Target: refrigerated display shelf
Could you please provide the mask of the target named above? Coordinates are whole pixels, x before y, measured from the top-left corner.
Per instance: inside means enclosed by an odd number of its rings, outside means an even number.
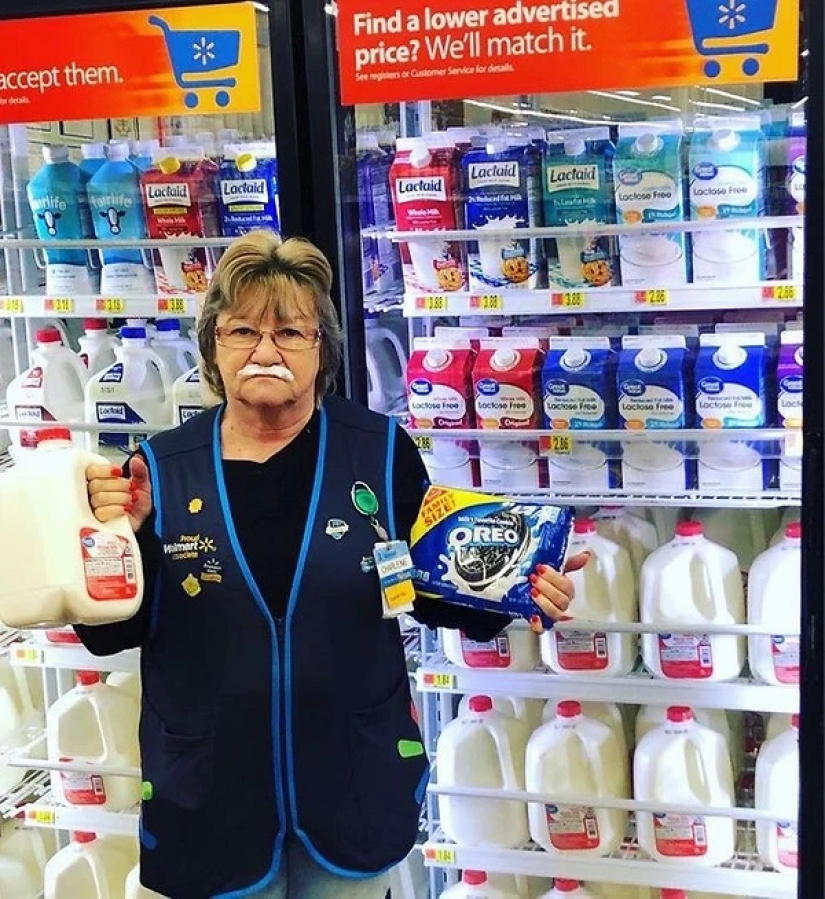
[[[27,825],[60,830],[79,830],[93,832],[99,835],[108,834],[124,836],[138,836],[139,810],[137,806],[122,812],[115,812],[99,809],[92,806],[72,807],[60,804],[49,791],[36,801],[24,805],[20,811]]]
[[[234,239],[229,237],[201,237],[192,235],[178,237],[158,238],[126,238],[108,239],[104,242],[93,238],[43,240],[39,238],[30,238],[0,237],[0,251],[13,249],[20,250],[65,249],[107,251],[117,249],[156,249],[182,247],[207,247],[220,248],[228,246]]]
[[[0,295],[0,316],[21,318],[32,317],[99,317],[103,318],[118,317],[147,317],[160,318],[169,316],[195,318],[204,294],[184,294],[172,296],[153,294],[127,296],[97,295],[27,295]]]
[[[418,690],[427,693],[483,694],[526,698],[612,702],[624,704],[677,705],[734,710],[784,713],[791,714],[799,711],[799,691],[794,687],[773,687],[743,677],[728,683],[687,682],[657,679],[642,668],[626,676],[564,676],[540,668],[530,672],[514,672],[458,668],[439,655],[425,656],[417,673]]]
[[[38,801],[48,792],[50,783],[50,776],[48,772],[31,770],[27,772],[19,784],[0,797],[0,819],[12,819],[22,817],[21,805]]]
[[[47,759],[47,738],[45,729],[41,728],[33,734],[23,747],[9,749],[5,760],[8,765],[15,767],[22,767],[31,770],[79,772],[89,775],[93,774],[137,778],[141,777],[140,767],[104,765],[77,760],[69,761],[55,761]]]
[[[11,650],[11,663],[15,666],[60,669],[79,671],[120,672],[134,673],[139,671],[140,661],[139,650],[135,649],[128,650],[109,656],[94,656],[80,644],[47,644],[25,639]]]
[[[735,896],[769,899],[796,899],[796,878],[767,868],[755,853],[755,828],[744,824],[738,827],[737,850],[733,858],[722,866],[713,868],[667,866],[653,860],[639,847],[632,824],[622,846],[611,855],[603,858],[577,858],[569,856],[552,856],[534,843],[529,843],[517,849],[461,846],[448,840],[439,828],[422,848],[426,866],[451,869],[475,869],[533,877],[558,877],[586,881],[665,888],[686,888]]]

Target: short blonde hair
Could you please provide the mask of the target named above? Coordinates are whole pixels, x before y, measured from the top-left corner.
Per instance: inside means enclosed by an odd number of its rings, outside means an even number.
[[[278,319],[290,318],[296,307],[304,315],[318,318],[320,333],[320,364],[315,386],[316,404],[332,391],[341,362],[343,341],[338,316],[330,296],[333,275],[331,265],[325,256],[313,243],[303,238],[290,238],[284,241],[273,231],[256,229],[234,240],[219,260],[207,291],[197,326],[202,375],[207,387],[220,399],[226,399],[225,388],[215,359],[216,349],[215,329],[219,314],[226,310],[261,318],[269,311]]]

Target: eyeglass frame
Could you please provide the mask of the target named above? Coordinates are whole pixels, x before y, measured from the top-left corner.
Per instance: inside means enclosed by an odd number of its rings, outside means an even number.
[[[253,350],[258,348],[265,335],[270,335],[273,343],[279,351],[294,352],[302,352],[314,349],[318,346],[322,336],[322,330],[319,326],[310,333],[314,338],[312,345],[300,348],[296,347],[283,347],[278,342],[277,335],[284,330],[293,330],[299,332],[305,339],[309,336],[303,330],[296,328],[264,329],[254,328],[248,328],[257,332],[259,336],[257,341],[254,345],[247,348],[235,347],[228,346],[221,342],[221,336],[227,329],[221,326],[215,326],[214,332],[216,341],[219,345],[227,349],[244,349]]]

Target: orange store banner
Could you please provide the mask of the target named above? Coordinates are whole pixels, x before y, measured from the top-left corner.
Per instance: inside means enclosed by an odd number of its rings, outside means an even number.
[[[346,104],[388,102],[601,89],[657,87],[796,80],[798,73],[799,0],[583,0],[404,0],[338,0],[338,46],[342,102]]]
[[[101,13],[2,21],[0,27],[0,122],[6,123],[217,112],[254,112],[260,109],[260,97],[255,12],[253,3],[231,3],[209,6]]]

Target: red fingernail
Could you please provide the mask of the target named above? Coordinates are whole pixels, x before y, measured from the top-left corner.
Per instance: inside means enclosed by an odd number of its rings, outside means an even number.
[[[538,624],[542,621],[538,615],[532,615],[529,620],[530,624]]]
[[[111,466],[111,476],[118,478],[123,476],[123,471],[121,467],[115,466]]]
[[[528,579],[530,583],[534,584],[538,581],[538,576],[534,573],[535,574],[530,574]]]
[[[546,564],[541,564],[537,566],[537,570],[539,574],[543,574],[547,572],[549,568]]]
[[[531,589],[530,594],[533,599],[534,599],[538,598],[540,594],[538,590],[535,587]]]
[[[132,503],[128,503],[124,505],[124,510],[127,514],[128,513],[132,512],[133,508],[133,504]]]

